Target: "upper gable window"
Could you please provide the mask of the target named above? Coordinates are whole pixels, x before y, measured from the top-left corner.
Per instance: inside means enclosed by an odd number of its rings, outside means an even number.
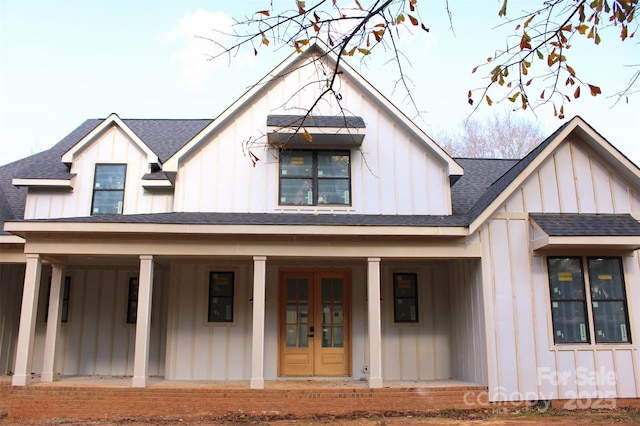
[[[351,206],[351,192],[350,151],[314,150],[282,150],[280,156],[279,205],[301,206],[334,205]]]
[[[126,172],[126,164],[96,164],[93,191],[93,196],[91,214],[122,214],[123,210],[124,193]]]

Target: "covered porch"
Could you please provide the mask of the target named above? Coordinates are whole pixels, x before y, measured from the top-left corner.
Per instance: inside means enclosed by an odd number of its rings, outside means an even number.
[[[85,376],[114,377],[124,377],[131,387],[165,386],[182,380],[227,383],[254,389],[271,389],[279,383],[289,383],[281,369],[284,307],[288,302],[282,298],[283,273],[302,271],[324,274],[328,271],[341,271],[349,282],[344,314],[347,369],[344,374],[329,374],[329,383],[349,383],[349,388],[385,389],[389,383],[434,383],[442,379],[483,387],[487,382],[481,270],[478,245],[461,237],[407,236],[393,239],[388,236],[347,237],[335,236],[216,235],[212,237],[179,234],[170,236],[132,235],[124,244],[122,235],[95,232],[90,240],[69,232],[52,239],[50,233],[30,232],[26,234],[26,262],[20,324],[12,382],[13,386],[31,385],[34,372],[40,374],[38,386],[54,383],[61,377]],[[206,309],[212,271],[232,271],[234,278],[233,320],[226,324],[208,322]],[[417,289],[415,307],[420,309],[414,322],[398,323],[393,317],[397,302],[394,292],[394,273],[415,274]],[[129,316],[119,302],[132,303],[128,288],[136,278],[135,322],[127,325]],[[73,282],[65,306],[65,281]],[[65,308],[70,318],[68,325],[60,322]],[[326,383],[314,376],[311,383]]]

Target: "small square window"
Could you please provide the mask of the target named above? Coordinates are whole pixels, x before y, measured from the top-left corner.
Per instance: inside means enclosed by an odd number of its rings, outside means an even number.
[[[234,292],[234,272],[210,272],[209,287],[208,314],[208,322],[233,322]]]
[[[394,273],[393,278],[394,304],[394,321],[397,323],[418,323],[418,304],[417,277],[417,273]]]

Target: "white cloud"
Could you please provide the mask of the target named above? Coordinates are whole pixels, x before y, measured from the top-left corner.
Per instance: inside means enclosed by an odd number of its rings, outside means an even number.
[[[227,67],[228,63],[224,58],[210,59],[223,52],[223,48],[218,44],[227,45],[235,39],[227,34],[232,34],[234,21],[224,12],[210,12],[203,9],[197,9],[193,14],[184,17],[175,29],[161,35],[161,39],[178,45],[178,50],[172,55],[172,61],[178,64],[182,76],[187,87],[194,89],[202,88],[210,78],[214,78],[215,72]],[[244,67],[256,66],[256,61],[247,48],[243,53],[233,58],[234,64]]]

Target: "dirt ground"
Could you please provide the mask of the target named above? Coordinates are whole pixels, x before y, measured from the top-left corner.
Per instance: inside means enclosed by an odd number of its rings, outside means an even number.
[[[5,419],[0,420],[0,425],[95,425],[104,426],[181,425],[280,425],[359,425],[426,425],[430,424],[461,425],[534,425],[553,424],[558,426],[615,424],[620,425],[640,425],[640,408],[627,409],[620,408],[612,410],[579,410],[575,411],[559,410],[550,410],[546,411],[517,409],[483,410],[449,410],[425,413],[421,412],[408,413],[392,412],[372,415],[365,413],[360,413],[342,417],[320,416],[305,418],[262,416],[255,416],[236,414],[219,417],[210,417],[182,418],[178,417],[166,418],[127,418],[107,420],[88,420],[54,419],[16,423]]]

